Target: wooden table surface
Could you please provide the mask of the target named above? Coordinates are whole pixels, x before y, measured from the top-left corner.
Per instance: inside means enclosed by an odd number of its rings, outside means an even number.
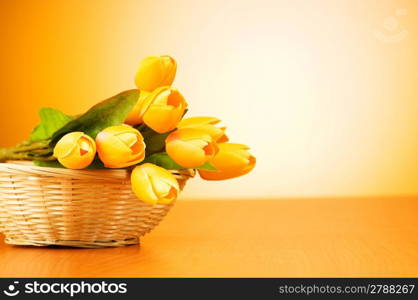
[[[101,249],[36,248],[12,246],[0,242],[0,277],[255,277],[321,277],[325,276],[348,277],[387,277],[418,277],[418,198],[391,198],[357,199],[313,199],[225,201],[179,201],[163,222],[151,233],[141,239],[141,246]]]

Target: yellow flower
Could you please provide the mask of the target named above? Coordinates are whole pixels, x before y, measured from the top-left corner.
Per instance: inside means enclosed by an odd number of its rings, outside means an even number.
[[[185,128],[196,128],[200,130],[204,131],[210,135],[217,143],[223,143],[228,141],[228,138],[225,133],[226,127],[216,127],[215,125],[221,121],[219,119],[212,117],[190,117],[192,118],[187,118],[180,121],[177,127],[178,129]]]
[[[179,192],[179,185],[175,177],[170,172],[165,169],[149,163],[146,163],[135,167],[131,175],[131,180],[132,190],[140,200],[152,204],[168,204],[175,200]]]
[[[199,170],[199,173],[202,178],[208,180],[221,180],[228,179],[244,175],[251,171],[254,167],[256,162],[256,158],[247,151],[249,148],[248,146],[240,144],[227,143],[223,143],[218,145],[219,151],[211,161],[211,163],[216,170],[212,171],[204,170]]]
[[[142,91],[148,91],[150,92],[159,87],[164,86],[170,86],[175,78],[177,66],[176,61],[172,57],[168,56],[162,56],[158,57],[154,56],[151,56],[144,59],[140,62],[138,70],[135,78],[135,82],[138,88]]]
[[[74,169],[81,169],[85,168],[91,164],[94,159],[96,152],[96,146],[94,140],[90,137],[82,132],[72,132],[63,136],[56,144],[54,149],[53,154],[58,160],[61,164],[67,168]]]
[[[211,136],[205,131],[193,128],[182,128],[171,133],[166,140],[166,153],[178,164],[187,168],[192,168],[201,166],[214,157],[218,150],[217,145]]]
[[[150,128],[159,133],[164,133],[175,129],[178,123],[183,116],[187,107],[187,103],[181,93],[177,89],[169,87],[160,87],[154,91],[149,95],[144,103],[143,113],[143,122]]]
[[[98,134],[96,138],[97,150],[99,157],[106,167],[111,168],[121,168],[137,164],[143,160],[145,156],[145,144],[143,140],[143,137],[139,131],[127,125],[120,125],[116,126],[112,126],[105,129]]]

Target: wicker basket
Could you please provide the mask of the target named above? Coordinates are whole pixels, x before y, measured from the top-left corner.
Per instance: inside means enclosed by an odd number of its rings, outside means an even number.
[[[31,164],[11,163],[0,163],[0,232],[4,233],[6,237],[5,242],[9,244],[40,246],[56,245],[88,248],[111,247],[138,244],[140,237],[154,228],[168,212],[172,206],[163,204],[151,205],[139,200],[131,191],[129,172],[125,170],[78,170],[38,167]],[[195,174],[192,170],[172,171],[182,189],[188,179]]]

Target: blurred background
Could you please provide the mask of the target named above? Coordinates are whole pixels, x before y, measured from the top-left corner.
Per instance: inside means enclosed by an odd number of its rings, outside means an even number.
[[[176,58],[179,70],[174,85],[182,91],[190,105],[189,116],[209,115],[219,117],[228,128],[232,141],[250,145],[258,161],[255,170],[246,177],[220,182],[191,181],[182,198],[240,198],[413,195],[418,193],[418,1],[326,0],[252,0],[208,1],[176,0],[24,1],[0,1],[0,27],[1,33],[0,146],[10,146],[26,138],[38,121],[37,110],[42,106],[55,107],[69,114],[82,113],[98,101],[135,86],[133,80],[139,60],[146,56],[168,54]]]

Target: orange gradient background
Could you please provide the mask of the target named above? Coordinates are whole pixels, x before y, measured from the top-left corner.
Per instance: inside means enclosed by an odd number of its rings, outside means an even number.
[[[174,85],[182,91],[190,105],[189,115],[207,115],[220,117],[228,128],[232,141],[251,145],[258,164],[252,173],[242,178],[221,182],[192,181],[184,193],[184,198],[221,198],[380,195],[412,195],[418,192],[418,1],[336,1],[332,0],[302,1],[255,0],[251,1],[195,1],[175,0],[169,1],[113,0],[91,1],[19,1],[0,2],[1,54],[1,89],[0,146],[10,146],[26,138],[38,121],[37,110],[42,106],[55,107],[69,114],[76,114],[84,111],[100,100],[134,86],[133,79],[139,60],[148,55],[170,54],[178,60],[178,72]],[[381,37],[390,37],[403,34],[401,39],[393,43]]]

